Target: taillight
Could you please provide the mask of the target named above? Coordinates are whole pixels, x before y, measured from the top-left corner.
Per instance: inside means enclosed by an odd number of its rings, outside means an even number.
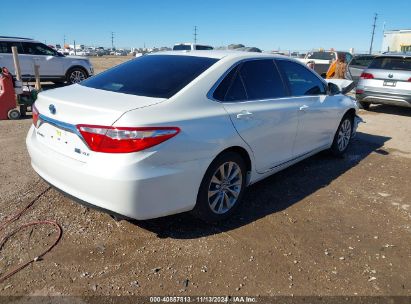
[[[365,91],[361,89],[357,89],[356,92],[356,94],[363,94],[364,92]]]
[[[363,72],[360,77],[360,78],[367,79],[374,79],[374,78],[373,74],[369,73],[367,73]]]
[[[177,135],[180,131],[180,129],[176,127],[138,127],[134,128],[130,127],[112,127],[89,125],[77,125],[77,128],[92,151],[108,153],[128,153],[141,151],[159,144]]]
[[[408,82],[411,82],[411,78],[410,79],[409,77]]]
[[[39,117],[39,113],[37,109],[33,103],[32,108],[32,118],[33,124],[37,129],[37,124]]]

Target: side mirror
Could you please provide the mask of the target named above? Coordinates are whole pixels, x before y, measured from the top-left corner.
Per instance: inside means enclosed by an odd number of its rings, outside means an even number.
[[[335,84],[331,82],[329,82],[328,85],[328,91],[329,95],[336,95],[340,93],[341,93],[340,88]]]

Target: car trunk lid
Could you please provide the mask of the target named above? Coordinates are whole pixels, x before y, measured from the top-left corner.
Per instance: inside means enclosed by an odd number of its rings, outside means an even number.
[[[90,88],[79,85],[74,85],[66,87],[42,92],[35,103],[35,107],[39,113],[39,123],[37,124],[36,135],[38,141],[52,149],[66,156],[82,161],[86,162],[93,153],[86,144],[76,126],[82,124],[104,126],[111,126],[125,113],[129,111],[157,104],[167,99],[161,98],[154,98],[130,95]]]

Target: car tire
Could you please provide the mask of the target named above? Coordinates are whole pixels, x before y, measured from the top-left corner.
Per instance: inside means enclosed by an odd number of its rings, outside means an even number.
[[[344,155],[348,148],[350,144],[353,132],[353,126],[354,120],[352,115],[350,114],[346,114],[341,121],[335,134],[333,142],[330,150],[331,150],[332,154],[337,157],[341,157]]]
[[[11,120],[16,120],[20,118],[21,114],[19,110],[17,109],[12,109],[8,111],[8,118]]]
[[[88,78],[88,74],[85,69],[84,69],[80,67],[75,67],[70,69],[69,69],[66,75],[66,80],[69,85],[78,83]]]
[[[192,212],[195,216],[207,222],[218,222],[226,219],[231,216],[240,205],[246,186],[246,165],[244,160],[239,154],[232,152],[228,152],[218,156],[209,166],[203,178],[198,192],[196,204]]]
[[[370,106],[370,103],[359,101],[361,102],[359,102],[362,108],[362,109],[367,110],[369,110]]]

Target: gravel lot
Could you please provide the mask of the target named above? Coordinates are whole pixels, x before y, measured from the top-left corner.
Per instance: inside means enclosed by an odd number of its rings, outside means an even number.
[[[1,233],[9,232],[20,224],[39,219],[56,219],[63,228],[63,237],[57,246],[41,260],[32,264],[0,285],[1,295],[262,295],[411,295],[411,109],[375,105],[369,112],[360,111],[366,123],[360,126],[358,134],[345,159],[336,159],[323,152],[250,187],[245,197],[245,202],[236,216],[220,226],[206,224],[186,214],[139,222],[115,221],[108,215],[82,206],[51,188],[17,221]],[[49,187],[32,171],[25,146],[25,136],[31,123],[30,118],[17,121],[0,121],[0,220],[25,206],[34,197]],[[19,263],[35,257],[54,238],[53,229],[36,228],[22,231],[6,243],[0,252],[0,273],[5,273]],[[104,58],[92,58],[97,72],[130,58]]]

